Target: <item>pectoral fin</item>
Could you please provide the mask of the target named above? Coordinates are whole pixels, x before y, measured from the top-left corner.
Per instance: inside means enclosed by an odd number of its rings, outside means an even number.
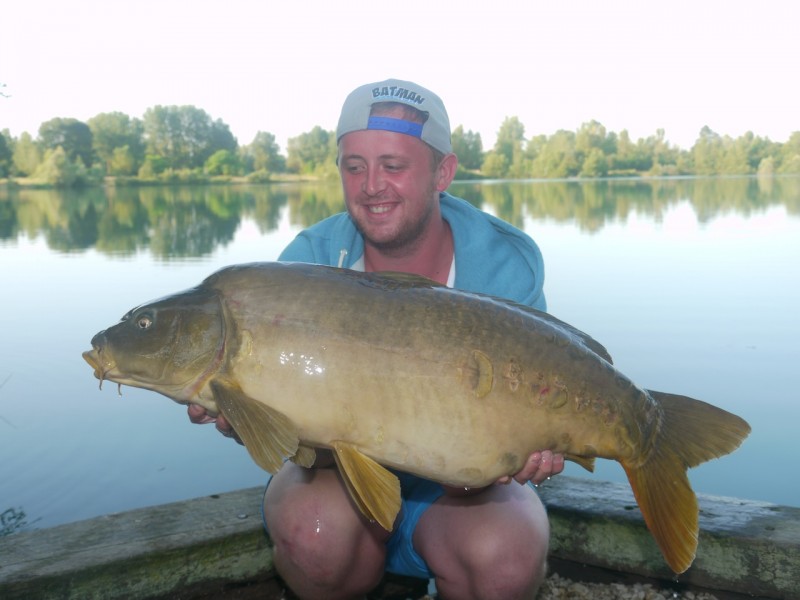
[[[372,459],[360,452],[354,445],[336,440],[333,444],[335,459],[351,496],[361,511],[368,519],[378,522],[387,532],[393,529],[394,521],[401,507],[400,484],[396,476]]]
[[[244,394],[240,388],[212,380],[211,387],[216,403],[224,417],[232,426],[241,439],[253,459],[261,468],[273,474],[281,468],[284,458],[293,457],[298,453],[299,441],[296,427],[285,415]],[[306,460],[308,448],[304,447],[300,457]]]
[[[586,457],[567,453],[563,456],[568,460],[574,462],[585,469],[590,472],[594,472],[595,464],[595,457]]]

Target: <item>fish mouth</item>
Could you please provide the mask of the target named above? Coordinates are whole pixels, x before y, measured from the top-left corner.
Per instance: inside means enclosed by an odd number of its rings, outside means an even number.
[[[134,375],[130,375],[121,370],[111,354],[105,345],[93,345],[92,349],[82,353],[82,357],[93,369],[93,374],[99,381],[99,389],[102,390],[104,381],[109,381],[117,385],[118,394],[122,396],[122,385],[147,389],[154,389],[148,382],[144,382]]]
[[[96,378],[99,379],[99,385],[101,390],[104,381],[107,380],[113,381],[113,374],[109,376],[114,370],[116,366],[113,361],[107,361],[103,359],[101,350],[95,347],[92,350],[83,352],[82,356],[87,363],[93,368],[93,373]]]

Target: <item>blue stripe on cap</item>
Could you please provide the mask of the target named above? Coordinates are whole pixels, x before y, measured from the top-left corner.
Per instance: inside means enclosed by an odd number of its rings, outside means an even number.
[[[378,130],[383,130],[395,132],[413,136],[419,138],[421,138],[423,128],[422,124],[417,123],[395,118],[379,116],[373,116],[368,119],[367,129]]]

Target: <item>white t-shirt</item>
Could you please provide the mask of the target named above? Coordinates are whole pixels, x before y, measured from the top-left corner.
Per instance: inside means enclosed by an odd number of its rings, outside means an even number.
[[[453,257],[448,277],[446,284],[447,287],[452,288],[454,287],[456,272],[455,261],[455,257]],[[359,259],[352,264],[350,268],[357,271],[365,272],[365,264],[363,254]]]

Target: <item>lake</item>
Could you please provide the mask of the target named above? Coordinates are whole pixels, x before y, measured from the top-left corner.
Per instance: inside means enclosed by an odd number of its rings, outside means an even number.
[[[63,192],[48,190],[0,190],[0,465],[0,532],[53,525],[129,509],[264,484],[267,479],[242,448],[209,426],[190,425],[184,408],[155,393],[106,383],[101,390],[81,355],[96,332],[113,324],[134,305],[195,285],[214,270],[232,263],[274,259],[299,230],[344,208],[338,183],[246,186],[152,187]],[[697,397],[743,416],[754,429],[739,451],[689,471],[695,491],[800,506],[800,484],[794,475],[800,398],[794,374],[800,362],[800,178],[735,178],[455,183],[449,191],[526,230],[540,245],[547,265],[545,287],[549,312],[592,335],[609,350],[618,368],[643,387]],[[600,460],[594,476],[570,464],[569,475],[626,481],[618,464]]]

